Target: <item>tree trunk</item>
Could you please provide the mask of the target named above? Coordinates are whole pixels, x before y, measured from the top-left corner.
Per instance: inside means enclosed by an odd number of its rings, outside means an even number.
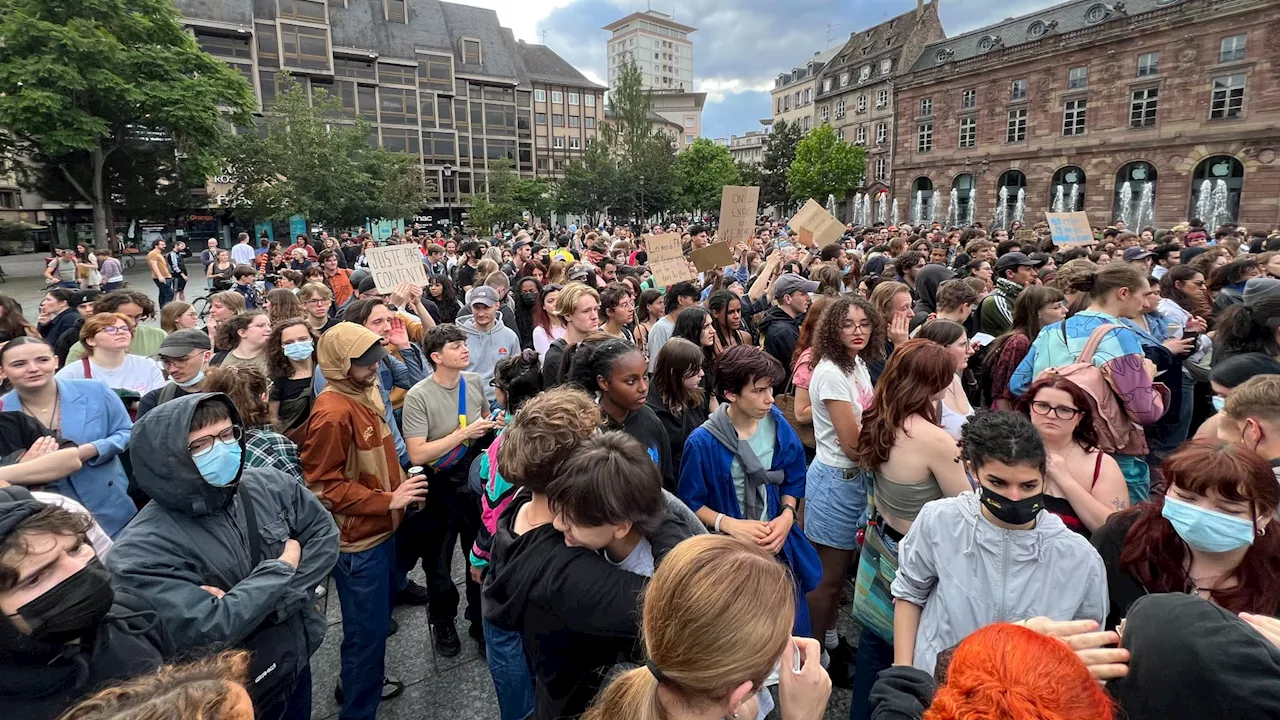
[[[99,142],[91,152],[92,162],[92,210],[94,230],[94,247],[107,247],[108,230],[107,223],[107,203],[104,179],[104,169],[106,156]]]

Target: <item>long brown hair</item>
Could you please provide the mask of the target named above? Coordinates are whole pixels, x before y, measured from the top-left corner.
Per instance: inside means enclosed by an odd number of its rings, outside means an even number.
[[[896,349],[890,357],[876,385],[872,405],[863,412],[862,425],[853,459],[862,469],[875,470],[887,461],[896,442],[898,431],[911,415],[919,415],[935,425],[939,422],[937,403],[934,396],[946,389],[954,380],[956,363],[951,351],[929,339],[911,339]]]
[[[268,369],[272,378],[281,379],[289,379],[294,372],[292,363],[284,353],[282,338],[283,332],[290,327],[301,325],[306,327],[314,345],[318,339],[315,329],[303,318],[291,318],[274,325],[267,346],[267,355]],[[313,353],[313,368],[315,366]]]
[[[665,405],[674,410],[700,406],[704,400],[700,389],[689,390],[684,383],[685,378],[695,374],[703,367],[704,353],[702,349],[686,339],[674,337],[664,343],[658,355],[652,380],[653,386]]]
[[[675,546],[656,571],[645,594],[642,616],[643,639],[650,659],[649,665],[621,674],[602,691],[594,705],[582,716],[584,720],[663,720],[670,716],[657,693],[660,683],[689,708],[723,703],[736,686],[747,680],[759,689],[787,647],[794,617],[795,589],[789,570],[760,548],[728,536],[707,534],[693,537]]]
[[[273,289],[266,294],[265,299],[269,306],[268,315],[273,327],[284,321],[296,318],[300,319],[305,317],[303,304],[292,291],[287,289]]]
[[[210,368],[203,386],[206,392],[220,392],[226,394],[238,411],[244,424],[249,427],[271,425],[269,405],[264,396],[269,392],[271,384],[266,374],[259,368],[253,365],[244,364],[231,366]]]
[[[802,354],[813,346],[816,327],[823,312],[829,304],[835,300],[833,296],[822,295],[813,299],[802,323],[797,341],[791,360],[793,371]],[[811,357],[810,368],[816,367],[817,362],[816,357]]]
[[[244,651],[229,651],[188,664],[164,666],[156,673],[139,676],[103,690],[79,703],[62,715],[60,720],[110,720],[122,718],[133,720],[219,720],[224,717],[233,684],[243,685],[247,680],[249,653]]]
[[[1008,341],[1015,335],[1025,335],[1030,343],[1034,342],[1042,328],[1039,317],[1040,310],[1055,302],[1065,302],[1065,295],[1061,291],[1051,287],[1039,286],[1030,286],[1023,289],[1014,302],[1011,330],[1003,334],[992,343],[983,360],[984,373],[988,375],[993,372],[995,364]]]

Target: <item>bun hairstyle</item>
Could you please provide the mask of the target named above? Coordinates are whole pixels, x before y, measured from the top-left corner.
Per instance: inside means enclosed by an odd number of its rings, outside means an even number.
[[[495,367],[494,381],[502,387],[506,400],[505,405],[508,413],[515,413],[524,402],[541,392],[543,388],[543,384],[537,352],[531,349],[524,349],[517,355],[501,360]]]
[[[617,359],[633,351],[638,351],[637,346],[627,340],[615,338],[602,332],[595,332],[580,342],[570,347],[565,354],[561,371],[562,381],[576,384],[590,394],[594,395],[602,392],[597,379],[601,377],[608,378]]]
[[[645,594],[642,622],[643,639],[650,659],[647,665],[621,674],[601,692],[595,704],[583,716],[583,720],[663,720],[671,715],[658,696],[660,683],[686,707],[703,708],[719,707],[739,684],[747,680],[758,690],[788,646],[794,614],[796,592],[788,569],[758,547],[727,536],[707,534],[693,537],[675,546],[658,568]]]

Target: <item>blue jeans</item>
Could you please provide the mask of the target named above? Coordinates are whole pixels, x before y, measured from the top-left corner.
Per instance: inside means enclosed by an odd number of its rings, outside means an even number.
[[[483,624],[487,661],[494,684],[500,711],[500,720],[524,720],[534,709],[535,702],[531,672],[524,653],[521,633],[500,628],[485,620]]]
[[[862,628],[858,642],[850,706],[850,720],[870,720],[872,710],[869,700],[869,696],[880,672],[888,668],[893,664],[894,650],[892,643],[888,642],[872,631]]]
[[[343,706],[339,716],[340,720],[374,720],[381,695],[385,673],[385,650],[395,589],[395,543],[392,537],[375,547],[358,553],[340,553],[333,572],[342,610],[343,636],[341,647],[341,676],[344,694]]]

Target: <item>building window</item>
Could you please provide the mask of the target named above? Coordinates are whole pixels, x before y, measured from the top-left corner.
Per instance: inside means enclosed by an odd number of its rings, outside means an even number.
[[[889,93],[887,89],[880,89],[877,94],[876,108],[884,108],[888,106],[889,100]]]
[[[876,144],[884,144],[887,138],[887,124],[882,122],[876,124]]]
[[[565,146],[565,138],[557,136],[552,139],[553,141],[552,147],[556,149],[563,149]]]
[[[1020,100],[1025,100],[1027,97],[1027,89],[1028,85],[1026,79],[1018,79],[1011,82],[1011,100],[1017,101]]]
[[[537,161],[537,169],[541,171],[547,170],[547,159],[543,158],[539,158]]]
[[[1208,225],[1212,219],[1214,224],[1237,221],[1245,169],[1241,162],[1233,156],[1215,155],[1204,159],[1195,168],[1192,178],[1189,217],[1201,217]],[[1219,186],[1225,190],[1226,203],[1222,213],[1213,218],[1206,217],[1199,207],[1200,192],[1206,181],[1216,197]]]
[[[282,41],[282,58],[286,64],[299,68],[328,70],[330,57],[327,29],[308,27],[281,23],[279,27]]]
[[[1137,128],[1155,126],[1158,101],[1158,88],[1153,87],[1134,91],[1132,94],[1130,127]]]
[[[547,121],[547,117],[546,113],[535,113],[535,125],[546,125]]]
[[[838,138],[840,142],[845,142],[844,128],[839,128],[836,133]],[[755,150],[752,154],[755,159],[759,160],[760,156],[760,152]]]
[[[419,155],[419,137],[417,128],[381,128],[381,147],[387,150],[415,155]]]
[[[377,67],[379,83],[386,84],[405,85],[412,86],[415,84],[416,74],[414,67],[389,64],[385,63],[379,63]]]
[[[1080,89],[1086,87],[1088,83],[1088,68],[1086,66],[1072,68],[1069,70],[1068,83],[1068,90]]]
[[[373,63],[356,60],[337,58],[334,62],[334,73],[336,77],[347,77],[368,80],[372,81],[376,79],[376,71]]]
[[[1210,119],[1216,119],[1237,118],[1242,116],[1243,105],[1245,97],[1246,77],[1243,73],[1213,78]]]
[[[1137,77],[1143,77],[1152,76],[1158,74],[1159,68],[1160,52],[1151,52],[1139,55],[1138,60]]]
[[[824,105],[819,107],[819,117],[822,122],[826,122],[829,120],[830,110],[828,105]]]
[[[1056,212],[1059,208],[1065,212],[1080,211],[1085,210],[1085,200],[1086,178],[1083,170],[1076,166],[1065,166],[1057,171],[1054,175],[1051,182],[1051,191],[1050,206]]]
[[[563,96],[562,92],[558,91],[552,91],[552,102],[555,104],[561,104],[563,101]]]
[[[279,0],[278,17],[309,21],[324,22],[326,18],[326,6],[324,2],[317,0]]]
[[[839,84],[842,88],[847,86],[849,81],[849,72],[842,72],[839,77]]]
[[[828,92],[831,90],[832,82],[830,78],[824,78],[822,85],[822,92]]]
[[[922,153],[931,152],[933,145],[933,127],[932,123],[925,123],[918,126],[917,145],[917,152]]]
[[[596,99],[595,95],[591,94],[586,94],[583,99],[585,107],[595,107],[596,103]]]
[[[880,74],[884,75],[889,73],[891,69],[892,63],[891,59],[885,58],[887,59],[882,60],[880,66]]]
[[[861,68],[859,75],[859,81],[866,81],[870,76],[872,68],[868,65]]]
[[[856,127],[855,136],[855,144],[860,145],[865,145],[867,137],[866,127],[863,124]]]
[[[465,64],[482,64],[481,45],[480,40],[469,39],[461,39],[462,61]]]
[[[407,124],[416,125],[418,120],[416,91],[396,88],[379,87],[379,106],[381,122],[402,125]]]
[[[13,191],[0,191],[0,208],[9,209],[16,209],[17,203],[16,193]]]
[[[1114,218],[1123,220],[1131,227],[1141,227],[1155,224],[1149,210],[1144,213],[1145,217],[1137,217],[1138,203],[1133,200],[1142,196],[1145,186],[1151,185],[1151,197],[1159,197],[1158,188],[1158,172],[1154,166],[1144,161],[1133,161],[1124,165],[1117,171],[1114,185],[1113,196]],[[1126,187],[1128,191],[1128,205],[1129,217],[1121,214],[1125,207],[1124,198]],[[1192,184],[1193,190],[1195,186],[1194,180]]]
[[[835,119],[840,119],[844,117],[846,109],[845,102],[843,99],[837,101],[836,105],[835,114]]]
[[[552,114],[552,125],[555,127],[564,127],[565,125],[564,115],[560,114]]]
[[[407,21],[406,8],[406,0],[386,0],[386,4],[387,20],[393,22],[400,22],[402,23]]]
[[[1063,136],[1076,136],[1085,134],[1087,107],[1087,99],[1069,100],[1064,104],[1063,125]]]
[[[596,121],[594,117],[585,117],[583,120],[584,124],[584,128],[589,129],[595,129],[596,125]]]
[[[581,149],[581,141],[579,137],[569,137],[569,149]]]
[[[811,117],[806,116],[801,119],[801,127],[804,132],[808,132],[811,128]]]
[[[1026,140],[1027,122],[1027,108],[1020,108],[1008,112],[1006,135],[1006,142],[1011,143],[1023,142]]]
[[[690,117],[686,116],[683,121],[685,128],[695,128],[696,119],[694,117]]]
[[[862,113],[866,111],[867,102],[867,98],[865,94],[859,94],[857,101],[857,112]]]
[[[1018,170],[1009,170],[1001,174],[997,186],[997,198],[1001,188],[1008,188],[1006,195],[1007,199],[1003,214],[1006,219],[1004,227],[1008,228],[1008,222],[1015,217],[1019,193],[1020,189],[1024,191],[1027,184],[1025,174]]]
[[[804,104],[808,105],[812,103],[812,97],[813,93],[812,88],[807,88],[804,92]]]
[[[251,43],[250,39],[246,37],[232,37],[197,33],[195,37],[200,48],[204,51],[215,56],[248,60],[252,58]],[[274,42],[274,33],[271,38]]]
[[[568,126],[572,128],[577,128],[580,124],[580,120],[579,116],[575,115],[568,115]]]
[[[534,98],[536,102],[546,102],[546,91],[543,89],[535,89],[534,94]]]
[[[419,87],[451,93],[455,91],[452,65],[450,58],[446,56],[428,56],[425,60],[419,61]]]
[[[923,98],[920,102],[920,116],[930,116],[932,113],[932,98]]]
[[[961,148],[971,148],[976,146],[976,118],[972,117],[965,117],[960,119],[959,124],[959,141],[958,146]]]
[[[968,89],[961,92],[962,94],[961,109],[971,109],[976,107],[976,89]]]
[[[888,169],[887,160],[882,157],[876,159],[876,170],[875,175],[876,179],[886,179],[887,177]]]
[[[685,142],[686,146],[692,145],[696,137],[692,135],[685,135]]]
[[[575,92],[568,92],[568,105],[575,106],[579,105],[579,94]]]
[[[1220,55],[1219,62],[1223,63],[1242,60],[1245,58],[1247,35],[1241,34],[1223,38],[1220,45]]]

